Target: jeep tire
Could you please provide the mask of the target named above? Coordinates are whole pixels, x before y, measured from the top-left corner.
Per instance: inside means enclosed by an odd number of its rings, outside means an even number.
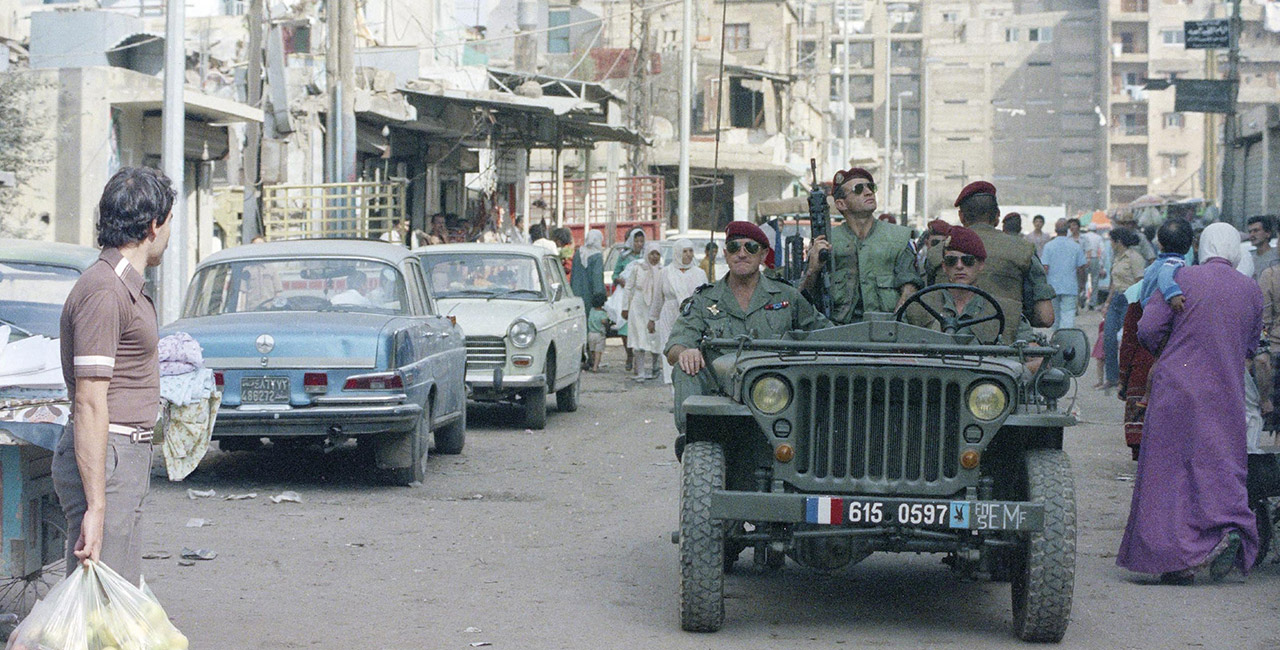
[[[724,619],[724,588],[725,554],[723,523],[711,517],[711,499],[713,492],[723,488],[725,479],[725,459],[722,447],[717,443],[701,441],[688,444],[683,453],[680,505],[679,553],[681,566],[680,591],[682,629],[693,632],[715,632],[722,627]]]
[[[1028,534],[1016,556],[1011,584],[1014,629],[1020,639],[1030,642],[1059,642],[1063,638],[1070,619],[1073,593],[1076,538],[1076,516],[1074,486],[1069,459],[1064,451],[1052,449],[1027,450],[1025,457],[1024,499],[1044,506],[1044,529]]]

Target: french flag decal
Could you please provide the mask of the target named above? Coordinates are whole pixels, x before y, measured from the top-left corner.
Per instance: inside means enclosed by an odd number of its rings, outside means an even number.
[[[843,524],[843,500],[839,498],[827,497],[807,497],[806,502],[806,522],[818,524]]]

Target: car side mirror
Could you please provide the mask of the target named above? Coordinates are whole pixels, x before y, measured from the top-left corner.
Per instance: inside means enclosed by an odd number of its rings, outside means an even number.
[[[557,302],[563,299],[565,295],[565,288],[563,283],[557,282],[552,284],[552,299]]]
[[[1080,329],[1070,328],[1072,329],[1058,329],[1051,338],[1050,344],[1059,348],[1058,352],[1051,358],[1051,365],[1064,370],[1073,377],[1080,377],[1086,372],[1090,358],[1087,335]]]

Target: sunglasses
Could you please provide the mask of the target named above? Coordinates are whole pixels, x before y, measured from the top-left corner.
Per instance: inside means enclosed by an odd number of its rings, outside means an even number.
[[[967,267],[974,267],[978,261],[974,255],[966,254],[959,255],[948,255],[944,256],[944,264],[948,267],[953,267],[961,263]]]
[[[754,255],[759,253],[764,248],[761,244],[753,240],[748,240],[744,241],[735,239],[725,243],[725,249],[727,253],[731,255],[737,253],[744,248],[748,254]]]

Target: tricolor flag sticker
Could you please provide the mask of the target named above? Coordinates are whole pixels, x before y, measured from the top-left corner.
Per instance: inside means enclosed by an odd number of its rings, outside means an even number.
[[[842,524],[844,518],[843,511],[844,507],[842,499],[830,497],[807,497],[806,502],[806,522],[818,524]]]

